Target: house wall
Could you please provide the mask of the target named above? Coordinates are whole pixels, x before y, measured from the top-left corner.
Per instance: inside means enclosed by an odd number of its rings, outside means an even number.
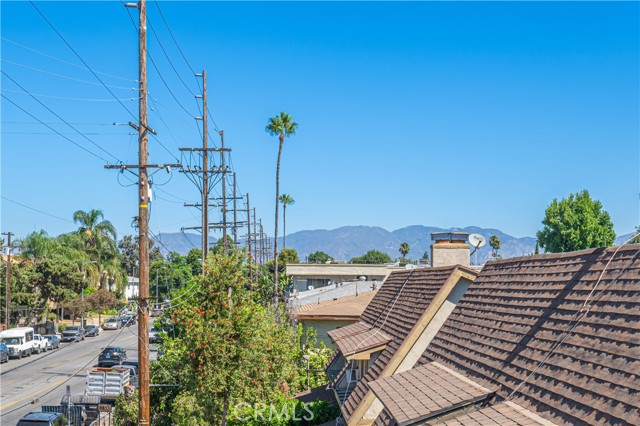
[[[318,343],[323,342],[329,348],[334,350],[337,348],[328,335],[328,332],[337,328],[352,324],[358,321],[355,320],[301,320],[303,327],[304,333],[308,327],[314,328],[318,336]]]

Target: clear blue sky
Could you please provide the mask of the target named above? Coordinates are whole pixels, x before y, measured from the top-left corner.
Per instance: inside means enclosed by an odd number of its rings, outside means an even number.
[[[639,75],[639,3],[482,2],[412,3],[274,3],[162,2],[160,7],[191,67],[209,72],[209,104],[217,126],[224,130],[241,192],[248,192],[268,232],[272,234],[277,140],[263,131],[268,117],[286,109],[299,124],[298,134],[284,142],[280,189],[297,199],[288,212],[287,232],[352,225],[380,226],[391,230],[414,224],[454,227],[473,225],[498,228],[514,236],[534,236],[550,201],[587,188],[609,210],[618,234],[630,232],[639,221]],[[105,153],[66,126],[3,75],[2,94],[75,142],[110,161],[137,162],[136,138],[127,127],[113,127],[111,123],[133,120],[28,2],[2,2],[2,70],[109,154]],[[68,220],[77,209],[101,208],[122,235],[132,232],[130,221],[136,214],[136,188],[120,186],[117,172],[103,169],[104,162],[66,141],[2,98],[2,196]],[[134,86],[137,75],[137,34],[121,2],[37,2],[37,6],[78,53],[98,74],[125,106],[137,115]],[[194,116],[200,115],[192,92],[198,92],[197,82],[173,42],[153,1],[148,4],[150,22],[188,90],[180,81],[149,27],[149,51],[160,72],[149,62],[150,120],[167,152],[152,138],[150,148],[151,163],[174,162],[178,146],[198,146],[201,142]],[[199,224],[199,211],[182,207],[183,200],[198,201],[198,191],[182,174],[176,173],[161,189],[152,208],[152,232],[168,232]],[[74,229],[74,225],[2,200],[1,229],[21,235],[43,228],[53,235]],[[156,184],[164,184],[170,176],[163,172],[156,174]],[[173,95],[164,87],[160,75],[168,83]]]

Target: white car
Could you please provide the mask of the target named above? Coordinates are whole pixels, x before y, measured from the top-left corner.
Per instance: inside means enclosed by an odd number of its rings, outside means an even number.
[[[102,329],[105,330],[116,330],[120,328],[121,328],[121,324],[119,320],[116,318],[110,318],[102,324]]]
[[[37,353],[38,354],[42,352],[46,352],[48,349],[48,340],[41,335],[39,334],[34,334],[33,343],[33,352]]]

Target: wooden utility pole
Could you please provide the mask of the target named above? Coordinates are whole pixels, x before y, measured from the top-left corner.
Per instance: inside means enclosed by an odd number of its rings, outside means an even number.
[[[227,211],[226,188],[226,172],[225,151],[224,130],[220,130],[221,142],[221,149],[222,147],[221,156],[221,169],[223,170],[222,179],[222,196],[223,200],[222,204],[223,226],[223,247],[228,250],[227,233],[227,222],[226,215]]]
[[[139,261],[139,300],[138,309],[139,313],[138,334],[139,384],[139,403],[138,426],[145,426],[150,424],[150,395],[149,324],[148,308],[149,298],[149,255],[148,250],[149,246],[148,237],[149,215],[149,189],[147,164],[148,158],[147,73],[146,12],[146,0],[138,1],[139,15],[139,121],[138,125],[139,143]]]
[[[8,249],[7,262],[7,271],[6,294],[6,317],[5,322],[7,329],[10,328],[10,319],[11,297],[11,251],[12,247],[11,242],[11,238],[14,234],[11,232],[1,233],[7,236],[7,245]]]
[[[208,171],[209,167],[208,152],[208,136],[207,103],[207,87],[206,70],[203,70],[202,74],[203,84],[203,92],[202,96],[203,102],[203,114],[202,118],[203,122],[203,164],[202,168],[203,172],[202,195],[202,239],[203,265],[202,272],[204,276],[205,270],[204,265],[207,257],[209,241],[208,233],[209,229],[208,209],[209,197],[209,182]]]
[[[236,174],[237,173],[233,172],[233,212],[234,225],[233,230],[234,246],[237,247],[238,241],[237,224],[238,226],[237,215],[237,193]]]

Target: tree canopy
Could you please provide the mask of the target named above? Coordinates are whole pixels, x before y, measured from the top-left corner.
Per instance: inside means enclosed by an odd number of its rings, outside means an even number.
[[[596,200],[592,200],[588,191],[584,190],[576,194],[570,194],[568,198],[559,201],[556,199],[547,207],[543,221],[543,229],[537,232],[538,243],[547,252],[554,253],[609,246],[614,242],[616,236],[610,216],[607,212],[603,210],[601,202]]]
[[[358,257],[351,258],[351,263],[356,264],[380,264],[391,263],[392,261],[391,257],[387,254],[377,250],[370,250],[362,256]]]
[[[404,259],[406,256],[410,251],[410,247],[408,243],[404,242],[400,244],[399,251],[401,254]]]
[[[329,261],[334,261],[335,259],[327,254],[321,251],[316,251],[308,256],[308,260],[307,258],[308,263],[317,264],[323,264],[328,262]]]

